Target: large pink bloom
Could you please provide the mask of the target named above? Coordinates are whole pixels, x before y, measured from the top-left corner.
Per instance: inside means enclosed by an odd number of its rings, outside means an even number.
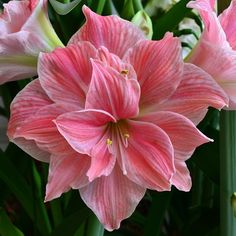
[[[37,74],[37,58],[40,52],[52,51],[56,46],[63,46],[53,29],[47,16],[47,10],[45,0],[25,0],[21,1],[13,0],[4,5],[4,10],[0,17],[0,85],[8,81],[21,79],[33,76]]]
[[[215,80],[223,89],[229,97],[229,105],[228,109],[235,110],[236,108],[236,39],[236,14],[235,16],[236,8],[236,1],[233,0],[228,8],[217,18],[217,16],[213,9],[214,4],[214,0],[197,0],[189,3],[187,6],[198,10],[204,23],[205,27],[202,35],[198,43],[191,53],[187,60],[187,61],[192,63],[200,67],[210,74]]]
[[[191,186],[191,179],[185,162],[191,155],[196,147],[210,140],[195,127],[194,122],[199,122],[205,114],[209,105],[220,109],[227,104],[227,99],[221,89],[208,74],[191,64],[184,64],[181,58],[181,47],[178,39],[173,37],[169,32],[161,41],[147,41],[141,31],[129,22],[123,20],[116,16],[98,16],[85,6],[83,10],[87,20],[84,26],[75,34],[66,48],[57,49],[51,53],[41,53],[38,66],[39,79],[34,80],[17,95],[11,106],[11,116],[9,124],[8,135],[11,140],[35,158],[42,161],[50,162],[50,167],[46,195],[46,201],[56,198],[71,188],[79,189],[82,199],[94,212],[108,231],[118,228],[121,220],[130,216],[143,196],[147,188],[159,191],[169,191],[172,184],[181,190],[188,191]]]

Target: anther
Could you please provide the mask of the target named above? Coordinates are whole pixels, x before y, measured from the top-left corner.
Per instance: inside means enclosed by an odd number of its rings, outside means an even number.
[[[113,145],[112,144],[112,140],[108,138],[106,141],[106,144],[109,146]]]
[[[123,75],[127,75],[129,71],[126,69],[122,70],[120,73]]]

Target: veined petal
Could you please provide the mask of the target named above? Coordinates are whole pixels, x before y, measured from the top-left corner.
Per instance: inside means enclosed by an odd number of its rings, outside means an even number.
[[[73,152],[68,155],[63,154],[63,155],[52,156],[50,161],[48,181],[46,189],[46,194],[45,201],[49,201],[61,196],[61,194],[75,187],[77,189],[83,187],[89,183],[86,173],[89,167],[90,163],[90,159],[88,156],[76,153],[77,152]]]
[[[174,164],[174,152],[172,144],[168,136],[162,129],[155,125],[151,123],[136,121],[129,120],[127,123],[127,148],[123,145],[119,145],[119,153],[117,150],[117,156],[119,164],[123,172],[129,179],[143,187],[160,191],[165,191],[170,190],[170,181],[175,171]]]
[[[16,96],[11,105],[11,115],[8,126],[8,132],[7,132],[9,139],[17,145],[28,153],[33,156],[37,159],[44,161],[49,161],[49,156],[46,152],[39,149],[39,148],[33,140],[27,140],[21,137],[15,138],[15,133],[17,132],[18,128],[26,124],[28,118],[35,114],[37,111],[43,107],[51,104],[51,101],[42,89],[40,85],[38,80],[34,80],[29,84]]]
[[[158,41],[150,41],[148,40],[139,42],[131,49],[127,53],[124,60],[132,64],[136,72],[139,83],[141,87],[141,94],[140,103],[141,109],[148,109],[169,97],[173,93],[177,87],[182,77],[183,66],[183,62],[181,58],[181,48],[179,40],[177,38],[173,37],[171,33],[167,33],[163,39]]]
[[[42,86],[45,90],[50,98],[55,102],[57,102],[66,106],[72,106],[78,109],[83,109],[85,102],[85,97],[87,92],[91,77],[92,73],[92,69],[91,64],[89,59],[96,57],[97,53],[95,48],[91,44],[87,42],[81,42],[76,45],[71,45],[68,47],[54,50],[52,53],[41,53],[39,57],[38,70],[40,82]]]
[[[195,0],[197,1],[192,1],[187,4],[187,7],[197,9],[204,23],[205,27],[202,35],[200,39],[199,44],[203,41],[207,41],[211,43],[212,45],[217,46],[215,45],[222,47],[229,48],[229,45],[226,39],[226,36],[224,31],[221,26],[216,14],[213,10],[211,5],[212,3],[208,0]],[[194,51],[196,50],[195,48]]]
[[[190,191],[192,184],[190,173],[185,163],[186,162],[176,160],[175,163],[176,172],[173,177],[172,180],[172,184],[178,189],[185,192]]]
[[[162,103],[158,104],[157,110],[172,111],[183,115],[190,119],[193,123],[197,124],[203,119],[208,110],[209,106],[220,109],[228,105],[228,97],[223,90],[210,75],[198,67],[194,66],[195,65],[185,63],[184,67],[184,71],[183,78],[175,92],[172,96]]]
[[[130,79],[137,79],[136,73],[132,65],[126,62],[122,61],[119,57],[114,54],[109,52],[107,48],[103,47],[102,47],[98,49],[98,59],[104,63],[108,66],[109,66],[116,70],[118,73],[122,74],[125,78]]]
[[[117,119],[123,119],[137,116],[139,110],[138,106],[140,95],[140,89],[139,85],[137,81],[133,79],[127,79],[120,73],[108,66],[98,61],[92,61],[93,71],[92,77],[88,93],[86,98],[85,109],[98,109],[106,111],[111,114]]]
[[[106,47],[110,52],[115,54],[122,58],[126,51],[135,44],[139,41],[145,39],[145,37],[141,30],[138,29],[135,25],[116,16],[100,16],[93,12],[87,7],[83,5],[83,11],[86,18],[86,22],[78,32],[70,39],[69,44],[75,44],[81,41],[88,41],[92,43],[96,48],[100,48],[102,46]]]
[[[55,122],[60,133],[64,137],[74,150],[80,153],[88,154],[90,155],[93,148],[102,138],[107,128],[107,124],[110,122],[116,122],[115,118],[108,113],[104,111],[98,110],[82,110],[80,111],[76,111],[63,114],[56,119]]]
[[[236,9],[236,1],[234,0],[232,0],[229,7],[218,17],[222,27],[226,35],[228,41],[231,47],[235,50],[236,50],[236,33],[235,35],[236,27],[236,13],[235,15]]]
[[[102,177],[95,180],[91,183],[84,187],[80,189],[80,193],[82,198],[89,208],[91,208],[101,222],[107,230],[111,231],[120,227],[120,222],[124,219],[129,217],[133,212],[140,201],[144,195],[146,189],[138,185],[131,181],[125,176],[122,173],[118,166],[116,166],[110,175],[106,177]]]
[[[3,4],[4,9],[2,13],[0,13],[0,36],[4,36],[4,35],[16,32],[20,30],[22,26],[31,14],[31,10],[29,6],[29,1],[25,0],[27,1],[21,0],[23,1],[10,1],[7,3]]]
[[[215,46],[210,43],[212,42],[204,42],[206,41],[200,43],[195,50],[194,48],[193,54],[188,58],[188,62],[192,63],[198,66],[204,70],[211,75],[224,91],[229,98],[229,105],[228,109],[236,109],[236,84],[235,80],[236,72],[236,51],[227,48]]]
[[[47,1],[43,0],[38,0],[38,1],[37,5],[35,3],[31,2],[31,6],[29,7],[33,7],[33,5],[36,5],[32,10],[32,13],[22,27],[21,30],[30,32],[35,38],[37,40],[32,40],[31,43],[32,48],[28,48],[28,51],[29,50],[35,51],[34,47],[38,49],[38,52],[43,51],[51,51],[57,47],[64,47],[63,43],[60,40],[50,22],[48,18],[47,11],[47,7],[46,5]]]
[[[26,117],[25,123],[18,127],[15,132],[13,137],[14,139],[19,138],[24,138],[28,140],[34,140],[39,147],[44,150],[54,154],[59,154],[64,153],[70,151],[71,148],[62,135],[59,133],[55,124],[53,121],[60,115],[65,112],[68,112],[64,108],[55,104],[51,104],[53,105],[48,105],[40,109],[34,114],[27,118]]]
[[[212,140],[207,138],[204,134],[200,132],[190,120],[183,116],[179,114],[172,112],[166,111],[162,111],[148,114],[142,117],[139,117],[139,120],[152,123],[156,125],[166,132],[166,133],[170,139],[174,149],[175,160],[176,159],[185,161],[189,158],[197,147]]]

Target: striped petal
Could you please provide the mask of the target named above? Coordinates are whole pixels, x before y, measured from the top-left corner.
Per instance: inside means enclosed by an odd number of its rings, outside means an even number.
[[[38,66],[39,79],[42,86],[45,90],[48,95],[53,101],[59,103],[64,105],[62,106],[73,106],[76,110],[84,108],[85,98],[87,92],[91,77],[92,73],[92,69],[90,59],[96,57],[96,50],[90,43],[86,42],[81,42],[81,43],[64,48],[54,50],[52,53],[44,53],[40,54]]]
[[[69,44],[76,44],[80,41],[88,41],[92,43],[96,48],[100,48],[102,46],[106,47],[110,52],[115,54],[122,58],[126,51],[135,44],[139,41],[145,39],[145,37],[141,30],[138,29],[135,25],[116,16],[100,16],[93,12],[87,7],[83,5],[83,11],[86,18],[86,22],[78,32],[70,39]]]
[[[164,100],[170,96],[174,92],[182,78],[183,64],[181,57],[181,48],[180,43],[178,39],[173,37],[171,33],[167,33],[163,39],[159,41],[142,41],[138,43],[131,49],[127,53],[124,59],[132,65],[133,65],[137,75],[137,78],[141,87],[141,92],[140,105],[142,110],[149,110],[154,107],[160,102]]]
[[[84,187],[80,189],[80,193],[82,198],[89,208],[91,208],[101,222],[108,231],[111,231],[120,227],[120,222],[124,219],[129,217],[133,212],[140,201],[144,195],[146,189],[138,185],[131,181],[125,176],[122,173],[118,166],[116,166],[110,175],[106,177],[102,177],[93,181],[93,182]]]

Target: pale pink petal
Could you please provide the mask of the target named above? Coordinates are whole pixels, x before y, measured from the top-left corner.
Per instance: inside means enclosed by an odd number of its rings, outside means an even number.
[[[137,77],[141,87],[141,94],[140,103],[141,109],[148,109],[153,106],[165,99],[173,93],[178,85],[182,77],[183,63],[181,56],[181,48],[179,40],[177,38],[173,37],[171,33],[167,33],[163,39],[159,41],[142,41],[138,43],[131,49],[126,53],[125,60],[131,64],[132,64],[137,74]]]
[[[34,141],[30,140],[26,140],[20,137],[16,138],[14,136],[18,129],[26,123],[28,118],[29,118],[39,110],[43,107],[51,104],[51,101],[42,89],[40,85],[38,80],[35,80],[29,84],[16,96],[11,105],[11,115],[8,126],[8,132],[7,132],[9,139],[28,153],[33,156],[37,159],[44,161],[48,161],[48,155],[44,156],[45,152],[41,151],[35,143]]]
[[[202,36],[201,36],[199,44],[201,44],[202,41],[206,41],[211,42],[212,46],[216,46],[225,47],[229,48],[229,45],[226,39],[226,36],[224,31],[221,26],[216,14],[213,10],[211,5],[212,3],[208,0],[195,0],[197,1],[192,1],[187,4],[188,7],[196,9],[199,13],[204,23],[205,28],[204,29]]]
[[[31,11],[29,5],[29,1],[25,1],[24,0],[20,1],[10,1],[7,3],[3,4],[4,9],[2,13],[0,13],[0,37],[11,33],[18,32],[29,17],[31,15]]]
[[[120,222],[124,219],[129,217],[134,211],[137,205],[140,201],[144,195],[146,189],[134,183],[124,176],[118,166],[116,166],[110,175],[106,177],[102,177],[93,181],[93,182],[84,187],[80,189],[80,193],[82,198],[89,208],[91,208],[101,222],[108,231],[111,231],[120,227]]]
[[[83,11],[86,18],[86,22],[78,32],[70,39],[69,44],[75,44],[81,41],[88,41],[92,43],[96,48],[100,48],[102,46],[106,47],[110,52],[115,54],[122,58],[127,50],[139,41],[145,39],[145,37],[141,30],[133,24],[120,18],[117,16],[100,16],[93,12],[87,7],[83,5]]]
[[[123,119],[136,116],[139,110],[138,106],[140,95],[140,89],[139,85],[137,81],[133,79],[127,79],[120,73],[108,66],[98,61],[92,61],[93,70],[91,82],[88,93],[86,98],[85,109],[98,109],[106,111],[111,114],[117,119]]]
[[[29,45],[27,49],[28,51],[32,53],[36,51],[36,49],[38,53],[41,51],[45,52],[46,51],[51,51],[57,47],[62,47],[64,46],[62,42],[60,40],[53,28],[48,17],[47,10],[47,1],[45,0],[38,0],[37,5],[32,9],[32,13],[25,23],[24,24],[21,29],[22,31],[26,31],[31,33],[31,37],[29,41]],[[30,2],[29,7],[33,7],[36,3],[34,2]]]
[[[165,191],[170,190],[170,180],[173,175],[175,171],[174,164],[174,152],[172,144],[168,136],[162,129],[155,125],[151,123],[136,121],[129,120],[127,123],[127,128],[123,132],[123,134],[126,138],[126,147],[120,143],[117,149],[117,156],[119,164],[123,172],[129,179],[143,187],[160,191]]]
[[[185,163],[186,162],[176,160],[175,163],[176,172],[173,177],[172,180],[172,184],[178,189],[182,191],[190,191],[192,184],[190,173]]]
[[[204,135],[204,134],[200,132],[190,120],[183,116],[179,114],[172,112],[164,111],[160,111],[162,112],[157,112],[149,114],[139,118],[139,120],[152,123],[156,125],[166,132],[170,139],[174,149],[175,159],[182,160],[186,160],[190,158],[195,149],[199,146],[210,141],[212,141]]]
[[[123,61],[117,56],[116,55],[109,52],[105,47],[102,47],[98,49],[98,59],[107,65],[111,67],[117,71],[118,73],[122,74],[125,78],[130,79],[137,79],[136,73],[132,65]]]
[[[60,116],[54,121],[59,131],[73,148],[75,150],[81,153],[90,154],[93,147],[97,144],[104,134],[108,128],[107,125],[110,122],[115,122],[115,119],[111,115],[104,111],[98,110],[80,110],[82,111],[77,111],[65,113]]]
[[[48,181],[46,189],[46,194],[45,201],[49,201],[61,196],[62,193],[66,192],[75,187],[77,189],[83,187],[89,183],[86,173],[89,167],[90,163],[90,159],[88,156],[80,154],[74,152],[69,155],[63,155],[52,156],[50,161]]]
[[[234,0],[232,0],[230,6],[219,16],[219,20],[224,31],[226,35],[228,41],[231,47],[235,50],[236,50],[236,33],[235,35],[236,29],[236,13],[235,15],[236,9],[236,1]]]
[[[46,0],[39,0],[37,6],[31,11],[31,6],[32,2],[26,1],[11,1],[7,4],[4,4],[4,11],[2,15],[0,15],[0,84],[10,81],[22,79],[37,75],[37,58],[40,51],[50,51],[59,46],[63,46],[53,29],[47,16],[47,12],[44,6]]]
[[[208,110],[209,106],[219,109],[223,108],[224,106],[228,105],[228,97],[222,89],[210,75],[204,71],[197,67],[191,64],[184,64],[184,71],[183,78],[175,92],[171,97],[162,103],[158,104],[157,110],[171,111],[182,114],[197,124],[203,119]]]
[[[209,42],[201,42],[194,50],[192,56],[188,57],[188,62],[192,63],[198,66],[204,70],[211,75],[224,91],[229,98],[229,106],[228,108],[233,110],[236,109],[236,84],[235,80],[236,72],[236,51],[227,48],[214,46]]]
[[[68,142],[74,150],[81,153],[85,153],[91,155],[91,166],[88,171],[87,175],[90,181],[94,179],[103,175],[107,176],[110,174],[115,164],[116,160],[115,156],[112,155],[109,149],[109,144],[106,142],[111,139],[111,134],[109,123],[116,122],[114,118],[106,112],[97,110],[81,110],[83,111],[72,112],[64,114],[58,117],[55,122],[59,131]]]
[[[37,160],[44,162],[50,162],[50,153],[42,149],[41,148],[39,143],[37,143],[33,140],[28,140],[24,138],[18,137],[20,138],[16,138],[9,140],[15,144],[25,152],[29,154],[29,155],[33,157]]]
[[[34,140],[38,146],[42,149],[51,153],[57,154],[69,152],[71,148],[64,138],[59,132],[54,122],[53,121],[60,115],[65,112],[68,112],[64,108],[54,104],[51,105],[48,105],[40,109],[36,113],[32,113],[30,117],[26,118],[24,123],[21,124],[16,130],[13,136],[13,139],[20,138],[24,138],[28,140]]]
[[[50,98],[55,102],[61,103],[65,106],[73,106],[81,109],[84,108],[85,98],[87,92],[91,77],[92,73],[92,69],[91,64],[89,59],[96,57],[96,50],[90,43],[86,42],[82,42],[75,45],[71,45],[68,47],[54,50],[52,53],[41,53],[39,59],[38,67],[39,79],[42,86],[45,90]]]

